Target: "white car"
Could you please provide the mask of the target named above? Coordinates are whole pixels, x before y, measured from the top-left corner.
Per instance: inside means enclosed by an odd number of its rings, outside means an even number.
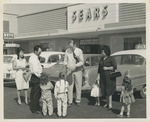
[[[44,68],[48,68],[54,65],[58,62],[61,63],[62,62],[62,64],[64,59],[65,53],[63,52],[59,52],[49,51],[45,51],[47,52],[42,52],[40,55],[40,60],[41,64],[43,67]],[[60,60],[61,62],[59,62]]]
[[[13,70],[12,63],[16,58],[17,60],[17,55],[3,55],[3,77],[4,81],[10,81],[15,79],[15,71]]]
[[[141,97],[144,98],[146,97],[146,50],[144,49],[140,49],[136,50],[130,50],[117,52],[111,55],[116,59],[117,64],[117,68],[122,74],[122,76],[117,78],[116,83],[116,90],[119,92],[122,85],[123,79],[126,75],[130,80],[131,78],[131,82],[134,91],[140,91]]]

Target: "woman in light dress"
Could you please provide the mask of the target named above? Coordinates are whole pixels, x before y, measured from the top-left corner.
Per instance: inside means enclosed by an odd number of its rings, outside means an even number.
[[[18,105],[21,105],[22,104],[20,94],[21,94],[21,90],[24,90],[25,96],[25,103],[28,104],[28,96],[29,82],[24,79],[23,77],[23,73],[26,73],[24,72],[30,69],[25,67],[29,66],[28,65],[25,58],[24,57],[24,50],[22,48],[18,48],[17,51],[17,58],[18,59],[14,60],[13,65],[13,69],[16,70],[16,74],[15,81],[17,89],[17,95],[18,99],[17,101]]]

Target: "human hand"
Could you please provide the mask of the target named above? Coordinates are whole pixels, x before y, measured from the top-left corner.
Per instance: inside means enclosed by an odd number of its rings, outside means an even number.
[[[108,70],[108,67],[105,67],[104,65],[103,70]]]

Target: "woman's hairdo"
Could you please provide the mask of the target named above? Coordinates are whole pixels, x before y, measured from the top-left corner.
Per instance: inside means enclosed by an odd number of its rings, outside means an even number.
[[[111,52],[109,46],[104,46],[103,45],[102,50],[104,50],[104,51],[108,57],[109,55],[110,57]]]
[[[17,53],[16,51],[17,57],[17,59],[19,59],[19,55],[21,51],[24,51],[23,48],[19,47],[18,49],[17,47]]]

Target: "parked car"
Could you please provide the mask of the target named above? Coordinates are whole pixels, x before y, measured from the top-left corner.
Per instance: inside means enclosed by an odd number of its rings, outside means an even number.
[[[82,90],[89,90],[93,87],[91,87],[95,81],[97,77],[98,67],[99,62],[101,55],[99,54],[84,54],[84,67],[85,71],[83,71],[83,75],[82,79],[83,77],[82,84]],[[44,73],[45,71],[48,75],[49,73],[49,77],[51,81],[55,83],[58,79],[59,72],[62,71],[66,71],[66,69],[63,63],[59,64],[61,63],[57,64],[49,68],[44,68]]]
[[[3,55],[3,77],[4,81],[11,81],[15,79],[15,71],[13,69],[12,65],[13,59],[14,61],[17,57],[17,55]]]
[[[49,68],[55,64],[56,63],[60,61],[60,60],[63,61],[65,54],[64,52],[59,52],[49,51],[45,51],[47,52],[42,52],[40,55],[40,60],[41,64],[43,67],[44,68]]]
[[[119,91],[120,91],[121,85],[122,87],[123,78],[126,76],[131,79],[131,83],[134,91],[140,91],[141,97],[145,98],[146,96],[146,50],[144,49],[140,50],[130,50],[117,52],[111,55],[116,59],[118,69],[122,74],[122,76],[117,78],[116,83],[116,90]]]

